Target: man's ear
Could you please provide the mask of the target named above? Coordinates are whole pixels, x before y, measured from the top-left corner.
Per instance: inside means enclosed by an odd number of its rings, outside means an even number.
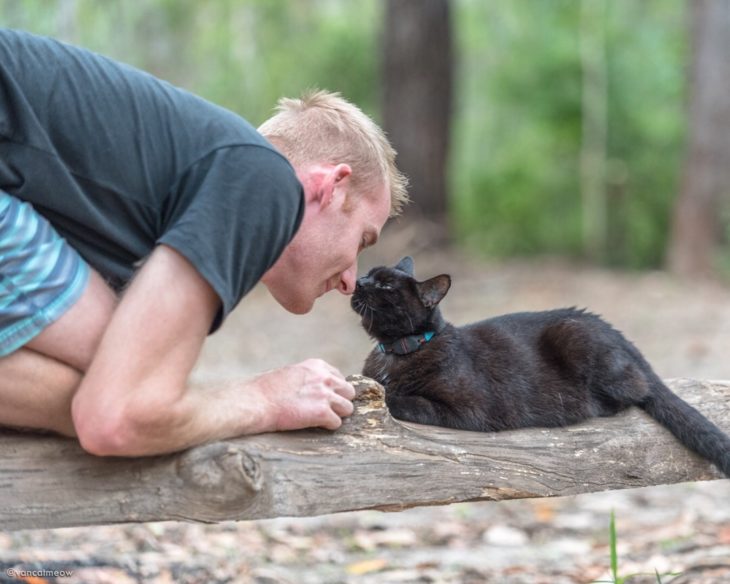
[[[352,170],[349,164],[344,163],[340,163],[335,166],[332,171],[336,184],[343,180],[347,178],[352,174]]]
[[[451,282],[450,276],[446,274],[442,274],[423,282],[417,283],[417,287],[421,301],[426,308],[433,308],[442,300],[450,288]]]
[[[352,174],[352,168],[347,164],[341,163],[329,168],[323,178],[322,184],[321,203],[323,206],[327,206],[333,202],[335,194],[335,189]]]

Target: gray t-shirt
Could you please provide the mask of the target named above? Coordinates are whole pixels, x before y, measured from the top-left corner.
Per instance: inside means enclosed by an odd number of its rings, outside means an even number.
[[[159,242],[171,246],[187,258],[218,294],[223,304],[214,329],[276,260],[299,227],[304,209],[302,188],[290,163],[248,123],[237,115],[145,73],[83,49],[27,33],[0,29],[0,189],[32,204],[84,258],[116,288],[121,288],[131,277],[136,266]]]

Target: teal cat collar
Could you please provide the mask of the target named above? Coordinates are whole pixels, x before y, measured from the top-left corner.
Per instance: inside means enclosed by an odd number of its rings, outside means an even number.
[[[406,336],[391,343],[379,343],[378,346],[379,350],[384,353],[393,353],[399,355],[405,355],[416,351],[432,339],[436,335],[435,331],[429,331],[422,334]]]

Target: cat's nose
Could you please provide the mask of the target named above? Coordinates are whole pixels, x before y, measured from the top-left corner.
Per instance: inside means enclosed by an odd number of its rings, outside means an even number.
[[[366,287],[372,285],[374,281],[372,277],[367,275],[365,275],[357,279],[356,284],[356,290],[360,288]]]

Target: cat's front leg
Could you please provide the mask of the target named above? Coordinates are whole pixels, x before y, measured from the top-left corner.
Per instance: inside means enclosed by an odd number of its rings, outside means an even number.
[[[459,428],[461,425],[445,407],[422,396],[416,395],[405,395],[389,394],[386,388],[385,401],[390,413],[396,419],[422,424]]]

